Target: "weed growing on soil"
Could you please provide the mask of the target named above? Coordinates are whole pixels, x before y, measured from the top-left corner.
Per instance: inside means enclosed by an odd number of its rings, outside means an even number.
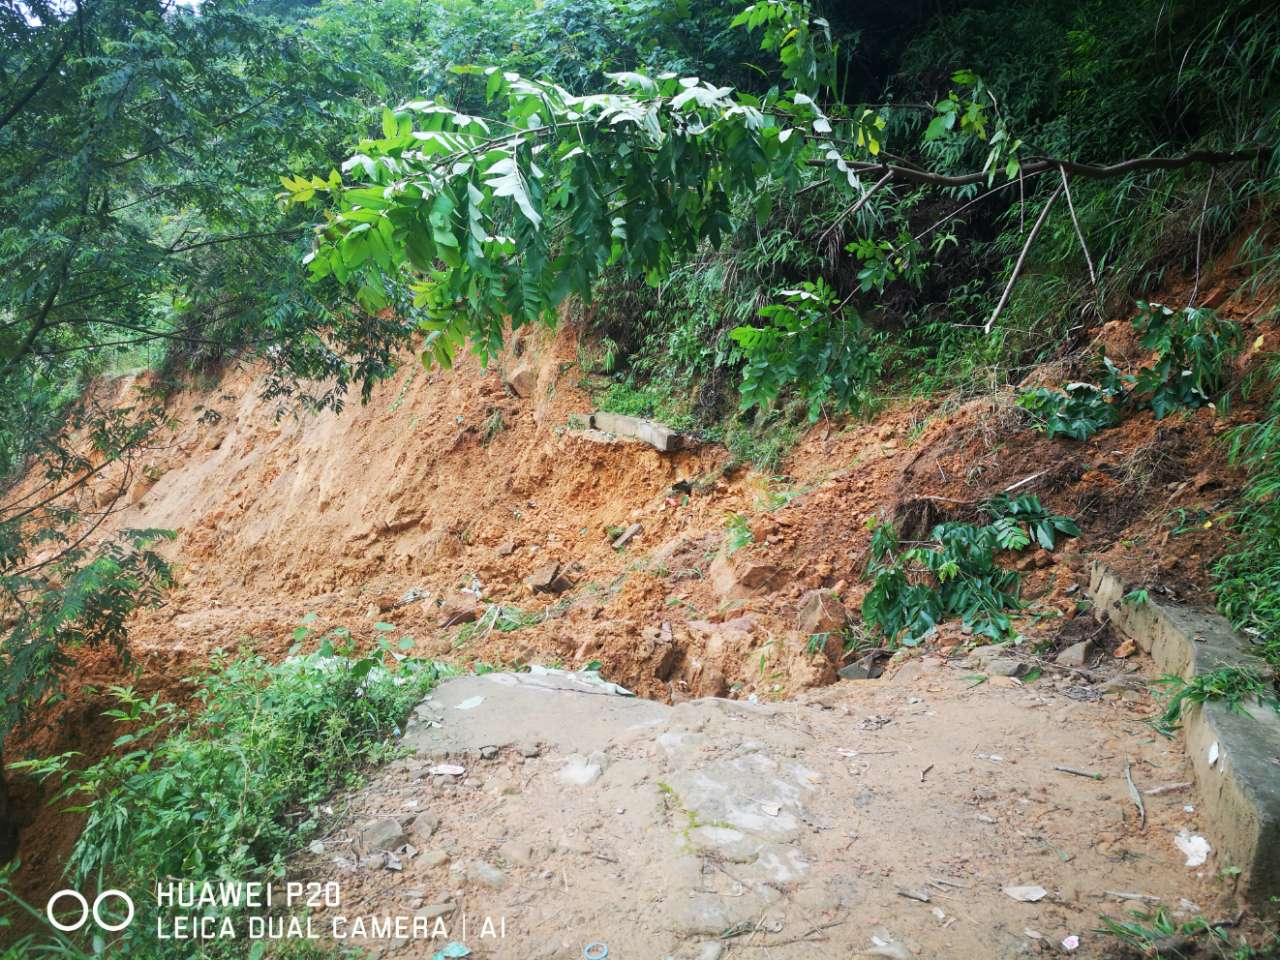
[[[1234,323],[1218,317],[1212,309],[1189,307],[1176,311],[1167,306],[1139,301],[1139,312],[1134,322],[1141,336],[1141,345],[1157,354],[1154,366],[1141,370],[1136,379],[1135,393],[1143,397],[1159,420],[1179,408],[1197,409],[1208,404],[1225,400],[1225,368],[1227,359],[1239,349],[1241,331]]]
[[[1168,698],[1164,712],[1155,722],[1156,730],[1169,737],[1179,728],[1186,705],[1211,701],[1223,701],[1232,709],[1243,713],[1246,702],[1267,705],[1280,712],[1280,701],[1271,693],[1268,683],[1258,671],[1250,668],[1226,667],[1200,674],[1189,682],[1178,676],[1166,676],[1154,682],[1164,687]]]
[[[611,384],[597,400],[600,410],[628,416],[658,419],[673,429],[682,432],[694,431],[698,425],[695,419],[681,402],[654,386],[638,386],[631,380],[620,380]]]
[[[501,411],[498,410],[493,412],[486,421],[482,435],[482,444],[487,445],[501,432],[507,427]]]
[[[730,515],[725,519],[726,535],[726,553],[730,555],[753,542],[754,536],[750,528],[747,518],[743,514],[735,513]]]
[[[797,487],[789,483],[786,477],[770,477],[759,506],[766,511],[771,512],[785,507],[795,500],[811,492],[814,487],[810,486]]]
[[[802,434],[803,429],[789,408],[758,415],[749,423],[743,423],[737,420],[732,421],[723,433],[723,441],[730,451],[735,463],[751,463],[761,470],[773,472],[779,468]]]
[[[1046,549],[1052,549],[1058,536],[1079,536],[1079,530],[1070,518],[1050,514],[1034,495],[1012,498],[1002,494],[982,507],[994,521],[983,526],[952,522],[935,525],[928,539],[903,550],[892,524],[873,525],[868,572],[874,581],[862,603],[863,620],[892,641],[915,646],[940,623],[960,616],[966,629],[997,641],[1009,635],[1012,623],[1006,611],[1019,609],[1020,574],[999,567],[994,561],[998,552],[1023,550],[1034,541]]]
[[[1280,555],[1276,548],[1280,540],[1280,394],[1275,394],[1268,418],[1235,429],[1227,434],[1229,457],[1232,463],[1245,467],[1249,474],[1238,509],[1231,515],[1232,549],[1215,564],[1214,573],[1219,607],[1234,625],[1257,642],[1259,653],[1272,664],[1280,665]],[[1268,365],[1265,378],[1272,384],[1280,383],[1280,356],[1274,356]]]
[[[502,633],[511,632],[543,622],[546,618],[546,613],[525,611],[519,608],[495,603],[488,606],[484,612],[475,621],[461,625],[454,646],[460,646],[474,639],[482,638],[495,630]]]
[[[1102,925],[1096,932],[1111,936],[1140,951],[1143,956],[1182,956],[1181,948],[1191,948],[1196,938],[1207,937],[1207,941],[1224,946],[1230,942],[1223,926],[1214,925],[1201,915],[1184,922],[1175,922],[1161,906],[1153,912],[1129,911],[1130,920],[1122,921],[1106,916],[1101,917]]]
[[[124,888],[146,889],[158,877],[219,877],[280,876],[285,858],[322,826],[317,805],[335,788],[355,785],[363,768],[392,756],[395,749],[388,739],[398,729],[409,709],[433,687],[440,674],[435,664],[401,656],[385,639],[368,655],[357,654],[344,634],[329,634],[314,653],[293,656],[276,665],[257,655],[216,655],[208,671],[196,679],[195,710],[141,696],[128,687],[112,688],[118,707],[108,712],[124,730],[114,743],[119,751],[80,771],[72,769],[74,753],[12,765],[42,778],[56,777],[62,786],[55,799],[87,814],[86,825],[69,858],[68,879],[78,887],[110,881]],[[143,932],[155,924],[144,916],[128,929]],[[119,946],[131,956],[141,944]]]

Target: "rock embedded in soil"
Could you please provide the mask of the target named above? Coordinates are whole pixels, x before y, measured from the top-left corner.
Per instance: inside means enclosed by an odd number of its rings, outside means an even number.
[[[579,754],[572,754],[559,772],[558,777],[561,782],[571,785],[582,787],[590,786],[598,780],[604,771],[601,764]]]
[[[480,860],[474,860],[469,863],[466,869],[466,874],[468,881],[474,884],[496,889],[503,887],[506,883],[506,875],[499,868]]]
[[[722,551],[716,555],[709,569],[709,576],[713,589],[725,600],[745,599],[762,594],[773,588],[779,578],[779,570],[775,565],[746,559],[736,560]]]
[[[478,599],[474,595],[458,591],[454,591],[445,597],[439,609],[439,627],[444,628],[455,625],[474,622],[479,617],[481,610],[481,605]]]
[[[1055,662],[1060,665],[1071,667],[1084,667],[1092,655],[1093,649],[1092,641],[1084,640],[1067,647],[1056,656]]]
[[[368,851],[381,852],[390,851],[398,848],[404,844],[406,839],[402,826],[396,819],[384,819],[371,822],[362,828],[360,832],[361,845]]]
[[[850,664],[840,668],[836,673],[840,678],[850,680],[876,679],[883,674],[883,667],[884,655],[877,653],[871,653]]]
[[[537,567],[525,580],[525,584],[535,593],[561,593],[573,586],[573,581],[560,563],[556,562],[550,562]]]
[[[537,383],[537,372],[532,363],[526,361],[517,364],[507,372],[504,382],[516,395],[522,398],[528,398],[534,393]]]
[[[418,859],[418,863],[430,868],[442,866],[450,861],[450,855],[446,851],[439,849],[425,851]]]
[[[620,549],[641,532],[643,526],[639,523],[635,523],[630,526],[612,542],[613,549]]]
[[[440,818],[432,812],[423,812],[413,819],[410,826],[410,832],[420,840],[425,840],[431,837],[440,826]]]
[[[825,633],[835,633],[843,629],[849,618],[849,613],[833,591],[821,589],[814,589],[803,594],[797,605],[795,627],[806,636]]]
[[[521,867],[529,868],[544,859],[546,851],[539,849],[531,842],[519,840],[509,840],[498,849],[498,855],[509,864]]]
[[[457,906],[451,902],[445,901],[427,905],[416,911],[414,916],[420,919],[431,921],[439,917],[446,916],[453,913]]]
[[[986,669],[992,676],[1019,677],[1024,676],[1029,670],[1028,664],[1024,661],[1013,658],[994,658],[987,664]]]

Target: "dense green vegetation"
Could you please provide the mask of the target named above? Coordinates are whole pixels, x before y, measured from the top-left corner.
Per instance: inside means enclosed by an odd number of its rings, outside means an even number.
[[[1140,302],[1133,320],[1142,347],[1152,352],[1153,362],[1133,376],[1123,374],[1107,355],[1100,356],[1098,384],[1075,382],[1058,389],[1036,387],[1021,392],[1016,402],[1031,415],[1033,426],[1048,436],[1063,435],[1080,441],[1119,423],[1126,412],[1149,408],[1158,420],[1177,410],[1194,410],[1212,404],[1226,411],[1230,401],[1228,366],[1239,352],[1240,327],[1207,308],[1186,307],[1179,312],[1165,305]]]
[[[884,10],[815,0],[380,0],[202,0],[0,0],[0,735],[37,721],[79,648],[103,644],[126,656],[128,615],[160,599],[173,574],[156,548],[165,531],[129,531],[103,544],[92,536],[133,482],[173,385],[240,356],[263,362],[279,407],[338,408],[389,375],[408,350],[447,366],[465,349],[493,355],[510,328],[575,315],[585,332],[583,368],[607,408],[665,418],[729,443],[743,458],[773,466],[808,421],[867,412],[891,392],[989,392],[1048,359],[1079,361],[1098,322],[1133,314],[1156,364],[1131,381],[1103,359],[1094,382],[1022,391],[1022,406],[1048,435],[1084,439],[1140,406],[1160,415],[1221,401],[1239,334],[1202,305],[1204,266],[1233,241],[1255,291],[1280,279],[1274,223],[1280,180],[1280,24],[1266,1],[908,0]],[[91,828],[76,855],[79,871],[176,870],[165,837],[179,829],[200,838],[191,851],[209,868],[272,864],[282,851],[281,821],[373,752],[412,688],[342,700],[375,676],[358,656],[330,674],[319,659],[276,668],[252,659],[223,663],[205,682],[204,719],[121,693],[126,752],[69,778],[69,789],[92,798]],[[989,635],[1006,634],[1018,584],[992,558],[1075,530],[1031,502],[990,503],[987,524],[943,525],[906,551],[879,529],[866,619],[891,637],[915,638],[947,615]],[[1251,481],[1233,520],[1233,547],[1215,566],[1222,609],[1280,662],[1280,400],[1269,417],[1234,431],[1228,442]],[[207,809],[225,772],[263,779],[258,804],[215,826]],[[146,370],[131,406],[106,408],[93,378]],[[299,768],[276,763],[321,724],[321,752]],[[1147,306],[1160,285],[1189,275],[1187,303]],[[14,851],[13,825],[0,779],[0,858]],[[214,728],[255,743],[231,768]],[[199,776],[198,794],[168,795],[170,770]],[[1278,363],[1246,387],[1274,399]],[[259,742],[258,705],[277,727]]]
[[[131,890],[147,890],[160,877],[241,878],[282,876],[284,856],[310,841],[328,822],[323,803],[336,787],[356,785],[363,768],[391,754],[387,737],[401,726],[411,707],[429,691],[440,674],[434,664],[406,658],[385,640],[372,655],[357,656],[345,629],[320,637],[315,651],[301,654],[301,646],[316,646],[306,625],[298,630],[298,653],[275,665],[252,653],[219,657],[196,679],[192,706],[183,708],[121,687],[113,691],[118,706],[109,712],[122,731],[115,744],[119,752],[79,770],[73,754],[12,765],[59,785],[55,802],[87,814],[86,826],[68,862],[67,880],[78,889],[94,889],[104,877]],[[143,921],[130,925],[110,947],[129,956],[186,958],[190,943],[155,940],[152,898],[138,898]],[[66,955],[79,956],[73,941],[61,937]],[[236,955],[234,944],[223,944],[222,953]],[[14,898],[0,882],[0,897]]]
[[[902,547],[892,524],[877,524],[873,529],[868,570],[873,582],[862,603],[863,621],[893,644],[917,645],[942,622],[959,617],[968,631],[998,642],[1011,636],[1012,621],[1007,612],[1019,609],[1020,574],[996,564],[999,553],[1021,551],[1033,545],[1051,551],[1060,539],[1081,534],[1073,519],[1049,513],[1035,496],[1010,497],[1002,493],[981,506],[990,521],[983,524],[948,522],[935,525],[924,542]]]

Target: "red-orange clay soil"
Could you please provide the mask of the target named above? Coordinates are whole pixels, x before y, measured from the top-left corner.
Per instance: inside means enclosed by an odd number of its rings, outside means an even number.
[[[1198,603],[1209,603],[1207,565],[1223,546],[1220,514],[1242,483],[1217,439],[1232,425],[1256,416],[1246,399],[1224,416],[1211,408],[1157,420],[1145,411],[1085,442],[1048,438],[1028,428],[1010,389],[965,402],[925,399],[895,403],[871,422],[817,423],[802,439],[777,477],[733,465],[726,449],[691,442],[674,454],[584,428],[579,416],[593,410],[576,361],[577,331],[564,325],[556,333],[522,333],[487,371],[471,358],[450,371],[426,370],[410,357],[396,376],[340,414],[286,411],[261,398],[264,371],[251,365],[226,369],[212,388],[181,391],[168,403],[173,422],[103,530],[164,526],[180,534],[169,548],[181,583],[161,608],[137,616],[130,639],[143,688],[182,697],[181,678],[199,669],[213,649],[243,646],[283,657],[296,624],[308,613],[368,641],[381,621],[416,639],[416,653],[459,664],[582,666],[598,660],[604,677],[666,704],[709,695],[777,702],[833,683],[843,661],[837,640],[814,650],[812,611],[797,610],[807,591],[831,587],[854,612],[864,591],[869,518],[893,518],[908,540],[944,517],[972,517],[980,500],[1009,487],[1038,496],[1052,511],[1076,518],[1084,534],[1055,550],[1020,555],[1028,614],[1016,624],[1043,658],[1089,635],[1098,639],[1102,672],[1123,673],[1131,655],[1080,611],[1087,559],[1100,556],[1132,580]],[[76,749],[99,755],[113,736],[98,689],[125,678],[112,656],[83,655],[63,703],[46,712],[47,725],[7,744],[8,757]],[[40,805],[39,789],[19,782],[18,798],[30,821],[22,834],[20,891],[40,904],[57,879],[79,824]],[[1100,685],[1076,694],[1081,678],[1050,665],[1036,686],[1051,695],[1111,704],[1129,717],[1154,709],[1145,693]],[[1238,301],[1214,290],[1212,304],[1245,327],[1240,377],[1276,342],[1276,328],[1259,326],[1260,300]],[[1095,344],[1132,366],[1145,361],[1125,319],[1099,329]],[[963,657],[972,638],[948,623],[927,644],[935,664]],[[1124,786],[1111,787],[1116,818],[1097,841],[1110,844],[1137,827],[1120,816]],[[1134,840],[1182,873],[1165,831]],[[1054,778],[1055,800],[1066,808],[1091,784],[1069,776]],[[1221,892],[1201,872],[1185,889],[1207,911]],[[98,386],[118,404],[129,403],[139,381],[127,376]],[[1036,382],[1074,380],[1075,360],[1037,370]],[[107,471],[82,496],[105,503],[120,479]],[[927,687],[939,697],[972,696],[965,685],[938,678]],[[729,554],[727,520],[749,526],[750,542]],[[892,662],[875,695],[916,652],[907,651]],[[1053,710],[1024,711],[1029,722],[1052,723]],[[514,613],[499,621],[492,604],[521,611],[518,630]],[[622,547],[613,542],[633,524],[640,527]]]

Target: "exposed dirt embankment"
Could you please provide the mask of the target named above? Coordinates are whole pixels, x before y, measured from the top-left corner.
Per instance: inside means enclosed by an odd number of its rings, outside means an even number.
[[[863,591],[869,517],[893,517],[908,540],[944,517],[972,517],[980,500],[1011,486],[1078,520],[1084,534],[1057,551],[1020,555],[1025,597],[1037,602],[1018,630],[1051,650],[1081,639],[1078,595],[1087,555],[1103,555],[1132,580],[1171,587],[1184,599],[1207,600],[1205,563],[1220,549],[1219,513],[1239,486],[1215,438],[1255,413],[1244,403],[1224,417],[1209,409],[1156,421],[1146,411],[1086,442],[1046,439],[1028,428],[1006,393],[964,403],[928,400],[898,403],[869,424],[817,424],[800,443],[781,478],[731,467],[724,448],[694,445],[673,454],[580,428],[575,415],[591,411],[576,361],[576,331],[525,335],[488,371],[470,357],[452,371],[427,371],[411,360],[363,406],[353,402],[342,414],[283,414],[260,396],[260,370],[228,370],[213,389],[191,389],[170,400],[174,424],[105,528],[171,527],[180,585],[163,608],[140,616],[131,636],[145,687],[174,693],[214,648],[245,645],[282,657],[294,627],[307,613],[367,641],[382,622],[415,639],[417,654],[504,666],[533,661],[576,668],[600,660],[605,676],[659,700],[718,694],[774,700],[833,680],[842,657],[839,640],[810,642],[836,624],[841,611],[815,605],[810,590],[832,588],[853,611]],[[123,675],[110,656],[86,656],[65,703],[51,710],[51,722],[9,751],[104,750],[111,736],[84,684],[119,683]],[[38,875],[56,874],[76,825],[43,822],[24,833],[23,860]],[[1246,326],[1242,373],[1276,340],[1274,330],[1254,327],[1258,304],[1225,301],[1221,311]],[[1134,352],[1125,322],[1099,332],[1112,353]],[[119,479],[107,473],[85,495],[102,504]],[[1042,371],[1045,383],[1074,379],[1071,363]],[[944,650],[966,638],[949,624],[936,637]],[[129,403],[134,381],[111,383],[119,403]],[[620,533],[637,524],[640,530],[615,548]]]

